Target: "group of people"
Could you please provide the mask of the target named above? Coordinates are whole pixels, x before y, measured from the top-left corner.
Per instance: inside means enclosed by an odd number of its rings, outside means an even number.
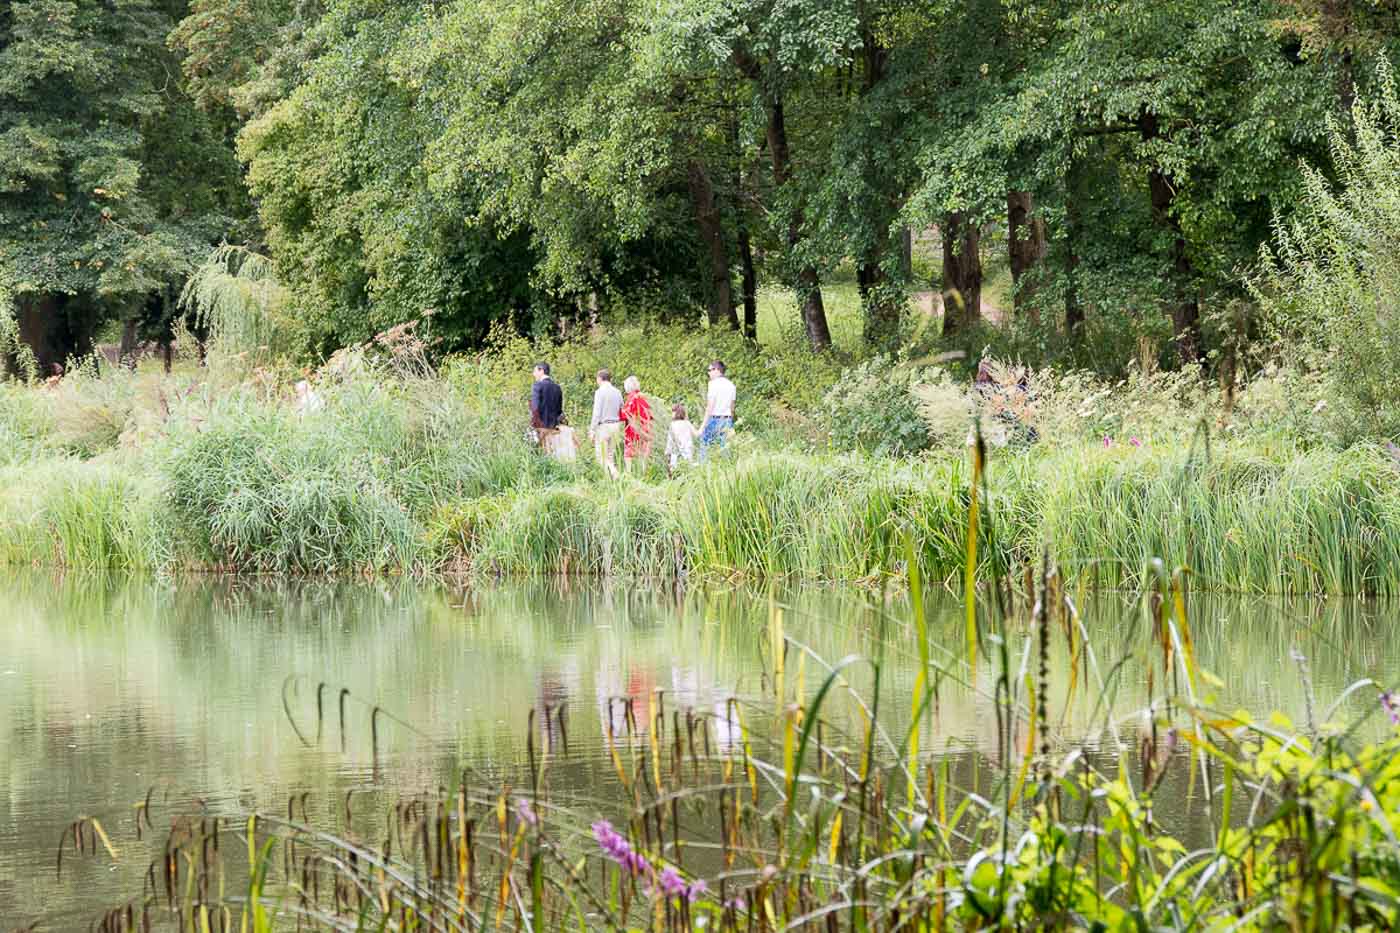
[[[653,448],[653,412],[636,376],[627,376],[621,392],[613,385],[611,372],[605,368],[596,373],[597,382],[588,434],[601,467],[612,477],[620,476],[615,458],[620,439],[625,470],[630,472],[635,464],[645,465]],[[683,463],[705,458],[710,447],[724,445],[733,427],[737,391],[721,360],[709,363],[706,406],[699,430],[691,423],[685,405],[674,404],[664,452],[671,472]],[[562,388],[552,379],[549,363],[536,363],[530,401],[531,423],[541,449],[559,456],[572,457],[575,443],[564,416]]]

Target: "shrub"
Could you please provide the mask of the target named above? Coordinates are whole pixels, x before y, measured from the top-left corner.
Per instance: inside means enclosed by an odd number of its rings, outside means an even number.
[[[832,443],[840,449],[857,449],[880,455],[904,456],[922,451],[930,446],[929,430],[920,414],[916,390],[920,383],[920,372],[915,366],[880,355],[844,372],[841,378],[826,394],[824,407]]]
[[[1379,94],[1369,102],[1359,100],[1353,111],[1354,143],[1343,125],[1333,121],[1329,127],[1337,185],[1317,169],[1304,170],[1304,198],[1294,219],[1278,225],[1276,248],[1262,252],[1262,267],[1252,284],[1254,291],[1287,356],[1307,362],[1324,372],[1332,394],[1335,431],[1344,443],[1363,437],[1400,438],[1400,408],[1394,404],[1396,374],[1400,369],[1400,254],[1396,238],[1400,225],[1400,143],[1400,100],[1388,67],[1382,66]]]

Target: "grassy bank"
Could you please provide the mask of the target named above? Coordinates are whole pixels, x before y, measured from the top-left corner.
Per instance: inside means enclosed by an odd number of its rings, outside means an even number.
[[[902,570],[910,541],[927,578],[947,578],[962,571],[971,480],[966,447],[959,443],[910,459],[835,451],[781,430],[744,432],[723,458],[669,480],[655,465],[641,477],[608,482],[587,458],[569,466],[538,456],[524,438],[523,419],[506,407],[514,393],[475,369],[411,380],[353,369],[319,384],[325,408],[300,415],[278,380],[218,380],[203,372],[75,377],[54,388],[6,387],[0,397],[0,559],[16,563],[300,573],[423,573],[773,576],[859,582]],[[1135,586],[1153,557],[1189,567],[1203,586],[1229,590],[1379,594],[1400,593],[1400,485],[1394,461],[1382,448],[1303,448],[1266,435],[1227,436],[1210,443],[1163,428],[1131,443],[1075,437],[992,451],[980,495],[984,518],[979,556],[985,570],[1010,571],[1049,547],[1068,569],[1106,585]]]

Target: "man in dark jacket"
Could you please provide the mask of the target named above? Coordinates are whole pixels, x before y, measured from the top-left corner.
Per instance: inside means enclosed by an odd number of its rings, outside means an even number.
[[[550,365],[545,362],[538,362],[534,368],[534,382],[530,397],[531,425],[536,433],[540,446],[547,449],[548,440],[555,434],[562,419],[562,391],[558,384],[550,377]]]

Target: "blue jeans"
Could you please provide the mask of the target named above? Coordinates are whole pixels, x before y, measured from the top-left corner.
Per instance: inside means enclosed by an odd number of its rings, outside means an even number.
[[[705,421],[700,438],[700,460],[704,461],[709,448],[717,443],[722,450],[727,444],[727,434],[733,429],[733,418],[729,416],[712,416]]]

